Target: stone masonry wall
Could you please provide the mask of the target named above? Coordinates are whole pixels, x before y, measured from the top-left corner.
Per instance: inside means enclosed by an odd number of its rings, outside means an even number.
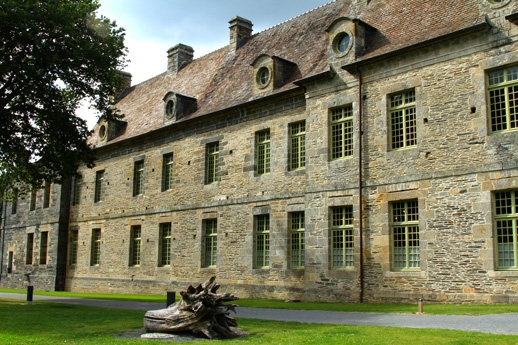
[[[0,288],[25,288],[28,284],[27,275],[30,275],[32,285],[38,290],[53,291],[55,286],[56,272],[57,243],[60,199],[60,185],[52,184],[51,189],[49,208],[43,208],[43,190],[37,190],[36,209],[30,212],[30,195],[19,197],[17,201],[16,213],[12,214],[12,205],[7,203],[7,215],[5,227],[4,256]],[[40,264],[41,232],[48,232],[48,245],[46,259],[44,264]],[[32,264],[26,264],[27,250],[27,237],[28,233],[33,233],[34,239]],[[12,272],[8,273],[8,262],[9,252],[13,252]]]
[[[314,79],[302,88],[281,96],[162,129],[144,137],[108,145],[99,150],[99,159],[95,169],[80,169],[83,180],[80,203],[71,207],[70,228],[79,232],[78,265],[68,268],[67,290],[127,293],[160,293],[176,291],[215,275],[227,290],[243,298],[267,298],[359,302],[362,294],[365,302],[415,302],[419,297],[431,302],[466,303],[518,303],[518,270],[497,270],[495,260],[493,197],[495,191],[518,190],[518,131],[491,134],[488,129],[486,74],[491,69],[518,63],[518,26],[504,19],[509,7],[487,5],[483,0],[480,13],[487,15],[488,28],[442,40],[352,69],[341,69],[348,61],[332,60],[333,78]],[[419,211],[419,268],[413,271],[398,271],[393,269],[390,204],[395,201],[417,200]],[[392,94],[411,89],[416,93],[417,145],[408,149],[390,150],[388,103]],[[25,273],[34,268],[24,266],[24,242],[28,231],[40,232],[45,226],[53,235],[55,218],[40,218],[46,211],[21,213],[30,219],[11,218],[7,240],[15,252],[16,275],[2,277],[2,285],[19,286]],[[354,221],[354,266],[349,269],[331,269],[331,208],[352,205]],[[329,114],[332,109],[351,104],[353,111],[353,156],[333,161],[329,153]],[[305,211],[305,268],[290,269],[289,212]],[[254,216],[270,214],[270,266],[265,269],[256,269],[254,261]],[[306,168],[288,172],[289,124],[306,120]],[[202,224],[205,219],[218,219],[216,267],[202,268]],[[255,132],[270,129],[271,169],[269,174],[255,176]],[[158,267],[159,223],[172,223],[172,259],[170,267]],[[219,141],[218,178],[214,184],[204,185],[205,146]],[[129,266],[130,230],[133,225],[141,225],[141,265]],[[174,181],[172,190],[161,192],[162,160],[165,153],[174,153]],[[144,193],[132,197],[134,162],[144,160]],[[101,229],[101,253],[99,266],[90,265],[92,229]],[[94,203],[95,174],[104,169],[105,200]],[[50,288],[52,265],[51,258],[45,267],[38,267],[44,288]],[[361,292],[360,261],[363,257],[364,286]]]

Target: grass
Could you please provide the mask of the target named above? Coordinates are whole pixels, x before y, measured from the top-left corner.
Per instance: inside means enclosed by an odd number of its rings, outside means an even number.
[[[142,327],[143,311],[121,310],[99,308],[44,302],[36,302],[32,305],[28,305],[23,301],[0,299],[0,344],[156,344],[156,342],[137,339],[116,339],[114,335]],[[518,336],[496,335],[481,333],[444,330],[414,329],[368,326],[344,326],[305,324],[290,322],[280,322],[244,319],[238,319],[239,327],[251,335],[234,340],[214,341],[209,344],[339,344],[409,344],[414,343],[428,345],[453,344],[457,345],[470,344],[518,344]],[[204,344],[191,342],[185,344]]]
[[[241,307],[260,308],[288,309],[295,310],[318,310],[331,311],[354,312],[391,313],[406,313],[408,314],[417,312],[417,304],[359,304],[337,303],[315,302],[303,302],[289,303],[279,300],[241,299],[235,302]],[[424,304],[424,310],[426,314],[435,315],[484,315],[493,314],[518,313],[518,305],[505,304],[489,305],[463,305],[441,304]],[[110,294],[59,292],[34,291],[34,295],[44,295],[66,297],[93,298],[98,299],[123,300],[149,302],[166,303],[166,295],[142,295]],[[26,293],[25,290],[4,289],[0,289],[0,292],[17,293]],[[178,301],[180,296],[176,296]]]

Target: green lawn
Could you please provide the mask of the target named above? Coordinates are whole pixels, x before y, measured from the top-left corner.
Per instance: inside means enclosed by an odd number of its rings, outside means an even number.
[[[234,302],[242,307],[261,308],[270,308],[300,310],[320,310],[333,311],[356,312],[397,313],[417,313],[417,304],[357,304],[337,303],[315,302],[286,303],[285,301],[275,300],[243,299]],[[514,313],[518,313],[518,305],[501,304],[495,305],[467,305],[433,304],[429,305],[425,303],[424,310],[426,314],[445,315],[482,315],[493,314]],[[34,293],[38,295],[44,295],[68,297],[78,297],[102,299],[125,300],[166,303],[166,295],[134,295],[83,293],[65,292],[53,292],[35,291]],[[0,289],[0,292],[22,293],[26,293],[25,290]],[[177,300],[180,298],[177,293]]]
[[[33,305],[28,305],[23,301],[0,299],[0,344],[160,344],[156,342],[137,339],[116,339],[114,335],[142,327],[143,311],[120,310],[99,308],[36,301]],[[244,319],[238,319],[239,327],[251,335],[233,340],[215,341],[210,344],[413,344],[431,344],[435,345],[446,344],[518,344],[518,336],[491,335],[491,334],[443,330],[412,329],[366,326],[347,326],[319,325]],[[184,343],[191,344],[196,342]]]

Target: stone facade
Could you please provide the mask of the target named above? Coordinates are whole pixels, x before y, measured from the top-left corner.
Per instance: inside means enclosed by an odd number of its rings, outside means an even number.
[[[489,125],[493,112],[488,94],[488,72],[518,65],[517,7],[514,1],[458,0],[451,10],[438,0],[407,1],[403,10],[390,1],[351,1],[337,0],[258,34],[242,37],[240,42],[188,63],[180,70],[164,74],[122,92],[117,105],[126,116],[123,123],[117,123],[112,138],[103,141],[96,128],[90,143],[97,145],[98,160],[94,169],[80,168],[81,188],[53,186],[51,208],[29,211],[29,197],[19,201],[17,213],[6,217],[1,287],[22,287],[25,273],[31,272],[37,289],[57,289],[64,280],[66,290],[129,293],[161,293],[178,290],[214,275],[238,297],[357,302],[412,302],[421,297],[430,302],[467,303],[518,303],[518,264],[503,265],[498,256],[504,252],[495,210],[497,193],[518,191],[518,130],[492,131]],[[394,148],[394,101],[400,95],[409,95],[403,147]],[[48,261],[42,265],[26,265],[28,233],[35,232],[34,257],[39,257],[40,232],[49,231]],[[341,140],[353,143],[350,152],[337,159],[333,144],[336,140],[334,112],[350,111]],[[337,240],[334,211],[344,207],[352,209],[350,234]],[[304,213],[304,245],[297,247],[291,229],[293,214]],[[189,97],[190,110],[164,117],[165,103],[183,97]],[[216,182],[207,184],[208,146],[217,143]],[[162,265],[164,248],[160,224],[170,224],[170,258]],[[293,140],[292,124],[305,123],[303,154]],[[216,247],[207,248],[206,226],[217,223]],[[163,188],[168,169],[164,158],[172,155],[172,188]],[[269,132],[266,156],[257,141],[257,133]],[[518,220],[512,216],[511,242],[517,245]],[[268,221],[266,246],[258,220],[266,216]],[[303,252],[303,266],[293,265],[293,258]],[[63,238],[64,226],[79,238]],[[7,273],[9,251],[13,253],[13,268]],[[264,163],[270,168],[260,175],[257,166]],[[347,254],[350,264],[335,267]],[[100,202],[95,201],[101,184],[103,191]],[[142,171],[135,168],[137,162],[144,162]],[[283,76],[261,74],[261,69]],[[505,250],[518,256],[512,245]],[[396,218],[396,207],[405,207]],[[164,97],[172,92],[182,97]],[[207,255],[215,256],[208,266]],[[59,270],[56,263],[68,264]],[[67,255],[57,247],[68,248]],[[99,230],[100,240],[92,237]]]

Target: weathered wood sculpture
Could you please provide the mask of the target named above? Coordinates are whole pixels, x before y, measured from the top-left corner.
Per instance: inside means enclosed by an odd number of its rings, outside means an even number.
[[[231,338],[239,336],[229,327],[236,327],[237,323],[235,319],[229,316],[229,310],[235,311],[236,304],[232,304],[224,305],[223,302],[233,301],[239,299],[230,293],[220,294],[216,293],[220,286],[215,283],[215,276],[207,281],[199,285],[195,289],[191,284],[186,291],[179,292],[182,297],[180,301],[171,305],[165,309],[149,311],[144,315],[144,326],[147,332],[175,333],[186,332],[192,332],[198,335],[203,334],[210,339],[217,338]]]

